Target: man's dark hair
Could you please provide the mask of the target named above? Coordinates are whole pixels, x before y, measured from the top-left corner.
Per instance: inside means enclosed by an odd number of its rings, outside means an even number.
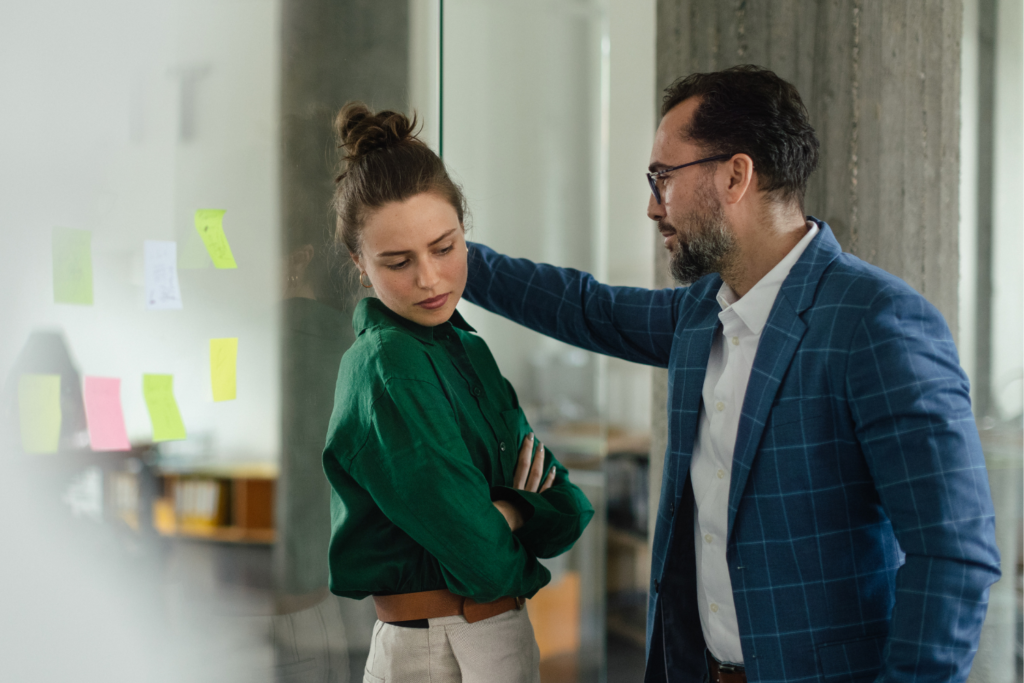
[[[680,132],[683,136],[704,148],[709,155],[745,153],[751,157],[758,179],[758,188],[779,201],[797,200],[802,209],[807,180],[817,165],[819,142],[809,121],[807,111],[795,87],[767,69],[753,65],[741,65],[717,72],[692,74],[675,82],[665,90],[661,112],[663,116],[683,101],[698,96],[702,99],[694,113],[689,128]]]

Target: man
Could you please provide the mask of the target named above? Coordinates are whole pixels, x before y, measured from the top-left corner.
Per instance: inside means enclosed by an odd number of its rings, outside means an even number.
[[[539,331],[586,349],[669,369],[669,439],[654,541],[648,620],[647,681],[906,681],[963,681],[969,672],[987,607],[988,588],[999,576],[992,504],[965,378],[948,328],[939,312],[901,280],[842,252],[827,224],[803,215],[803,193],[817,161],[818,143],[797,90],[768,70],[746,66],[684,78],[667,89],[651,158],[649,215],[663,236],[674,276],[683,287],[658,291],[600,285],[585,273],[505,257],[474,244],[465,298]]]

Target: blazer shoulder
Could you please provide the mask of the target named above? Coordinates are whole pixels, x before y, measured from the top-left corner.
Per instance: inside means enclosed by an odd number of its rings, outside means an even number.
[[[902,279],[853,255],[844,252],[827,267],[822,276],[818,295],[828,303],[840,303],[870,307],[886,300],[908,299],[927,303],[926,299]]]

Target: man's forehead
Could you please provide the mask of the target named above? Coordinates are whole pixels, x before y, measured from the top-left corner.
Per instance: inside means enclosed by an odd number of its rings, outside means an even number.
[[[662,117],[656,132],[650,160],[650,166],[652,170],[679,164],[679,159],[686,154],[690,147],[694,147],[693,143],[683,138],[682,133],[689,122],[697,103],[697,98],[690,98],[674,107]]]

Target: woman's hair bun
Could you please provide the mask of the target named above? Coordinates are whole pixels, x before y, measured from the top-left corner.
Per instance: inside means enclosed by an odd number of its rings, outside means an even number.
[[[353,102],[344,106],[338,114],[334,125],[339,147],[344,150],[344,160],[351,164],[374,152],[399,145],[415,138],[416,118],[411,120],[402,113],[386,110],[374,113],[364,103]]]

